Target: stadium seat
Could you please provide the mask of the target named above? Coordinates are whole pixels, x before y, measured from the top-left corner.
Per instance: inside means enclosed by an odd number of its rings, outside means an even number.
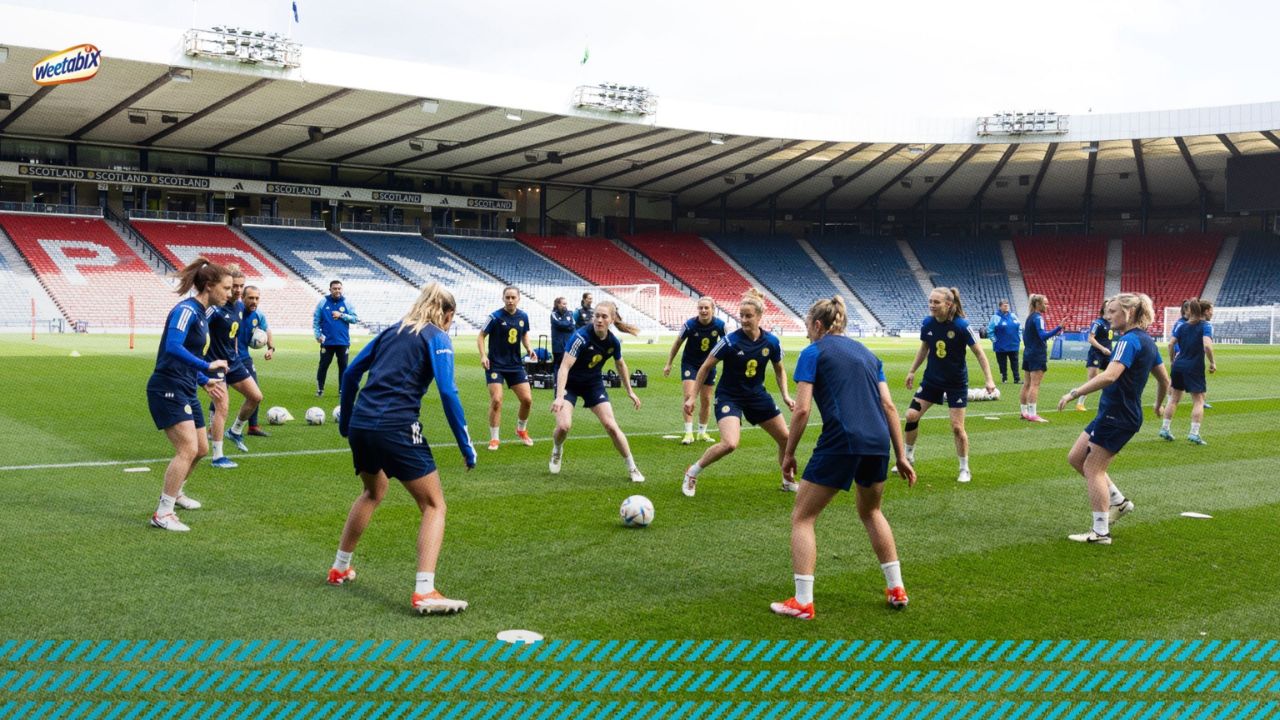
[[[695,233],[653,233],[625,236],[625,241],[700,294],[712,297],[722,311],[736,318],[742,296],[750,287],[750,282],[721,257]],[[764,321],[767,328],[797,333],[805,332],[802,323],[766,299]]]
[[[985,326],[987,321],[997,310],[1000,299],[1010,299],[1011,291],[998,240],[990,238],[956,237],[931,237],[926,239],[914,239],[909,241],[913,251],[931,278],[935,287],[954,287],[958,289],[967,318],[975,325]]]
[[[636,324],[645,334],[660,332],[664,329],[657,319],[657,308],[650,308],[652,314],[640,310],[624,300],[600,290],[589,281],[577,276],[521,243],[511,239],[437,236],[436,240],[447,249],[508,284],[517,286],[526,297],[537,301],[543,307],[541,321],[530,308],[526,307],[535,331],[549,327],[549,316],[555,297],[564,296],[572,309],[577,307],[581,294],[587,291],[593,292],[596,302],[606,299],[612,299],[619,303],[619,311],[624,320]],[[500,306],[500,294],[492,297],[492,310]]]
[[[1142,292],[1151,296],[1155,309],[1155,319],[1149,331],[1154,338],[1163,334],[1163,307],[1179,307],[1184,299],[1200,296],[1203,291],[1209,274],[1221,248],[1222,235],[1193,233],[1181,235],[1126,236],[1123,242],[1123,267],[1121,283],[1121,292]]]
[[[690,317],[696,314],[696,300],[663,279],[623,249],[604,239],[573,236],[542,236],[517,233],[516,239],[595,284],[604,286],[649,284],[658,285],[660,302],[660,320],[667,329],[678,329]],[[569,298],[570,306],[577,306],[577,298]]]
[[[37,323],[44,323],[65,317],[62,312],[8,239],[0,231],[0,326],[17,326],[28,329],[32,319],[32,302],[34,299]]]
[[[1105,296],[1108,239],[1096,236],[1029,236],[1015,238],[1014,244],[1028,294],[1045,294],[1049,304],[1045,325],[1050,328],[1060,323],[1068,330],[1077,331],[1088,328],[1097,315]]]
[[[813,246],[886,329],[910,336],[918,334],[921,322],[927,313],[927,302],[915,277],[893,238],[874,236],[827,236],[809,238]]]
[[[131,220],[130,224],[175,267],[182,268],[200,255],[216,263],[238,265],[246,276],[246,284],[260,287],[262,296],[261,308],[273,328],[295,330],[310,329],[312,314],[320,296],[316,290],[278,266],[224,225]]]
[[[350,299],[362,323],[376,328],[394,323],[402,317],[417,297],[418,291],[403,280],[376,266],[325,230],[255,226],[245,226],[244,230],[249,236],[319,291],[326,293],[331,280],[342,280],[345,296]]]
[[[1280,304],[1280,236],[1265,232],[1248,232],[1241,234],[1237,248],[1216,301],[1218,306],[1228,307],[1237,306],[1241,307]]]
[[[803,317],[816,300],[831,297],[839,292],[835,286],[793,237],[778,236],[712,235],[711,240],[790,308],[797,315]],[[850,326],[856,325],[856,321],[851,321]]]
[[[134,299],[135,322],[138,327],[161,326],[169,310],[179,301],[170,280],[163,278],[100,218],[11,214],[0,214],[0,224],[67,317],[74,322],[87,322],[91,329],[129,330],[129,297]]]

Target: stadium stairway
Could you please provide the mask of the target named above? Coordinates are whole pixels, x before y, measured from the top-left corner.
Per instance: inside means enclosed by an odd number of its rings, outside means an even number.
[[[653,315],[643,312],[622,298],[607,293],[585,278],[579,276],[518,241],[504,238],[485,238],[437,235],[435,241],[446,249],[507,284],[516,286],[525,296],[539,305],[536,316],[533,307],[525,307],[533,327],[540,334],[550,331],[550,310],[555,297],[562,296],[566,298],[571,308],[577,307],[577,300],[583,292],[591,291],[597,302],[608,298],[618,303],[620,313],[625,320],[638,326],[642,334],[655,334],[666,332],[655,311]],[[498,309],[502,305],[499,293],[492,298],[492,309]]]
[[[1242,307],[1280,304],[1280,236],[1271,233],[1254,231],[1241,234],[1220,290],[1217,294],[1216,305],[1226,307],[1238,306]]]
[[[822,298],[830,298],[839,291],[794,238],[782,236],[714,235],[708,238],[732,258],[788,308],[796,316],[803,317],[815,301]]]
[[[340,280],[344,287],[344,296],[349,298],[362,323],[374,330],[398,321],[417,298],[418,291],[405,281],[379,266],[346,242],[322,229],[309,229],[246,225],[243,231],[264,250],[306,281],[319,293],[327,294],[330,280]]]
[[[753,281],[733,266],[711,243],[693,233],[653,233],[625,236],[624,241],[700,294],[712,297],[720,309],[733,318],[737,318],[742,295],[754,285]],[[782,309],[774,302],[766,298],[764,319],[766,327],[794,333],[804,333],[803,323],[793,314]]]
[[[687,319],[696,314],[696,300],[658,275],[621,247],[601,238],[586,238],[574,236],[542,236],[517,233],[516,239],[597,286],[650,284],[658,286],[660,303],[659,320],[669,330],[679,329]],[[577,307],[579,298],[569,298],[570,307]]]
[[[872,236],[835,236],[809,237],[809,242],[888,332],[917,336],[921,321],[927,313],[927,302],[916,277],[899,248],[897,241],[891,238]]]
[[[1180,235],[1125,236],[1124,241],[1124,261],[1121,292],[1144,292],[1152,298],[1156,316],[1149,331],[1154,338],[1163,332],[1163,308],[1180,306],[1183,300],[1198,296],[1203,292],[1209,273],[1220,251],[1223,239],[1221,235],[1193,233]]]
[[[1010,302],[1012,308],[1018,318],[1025,318],[1027,314],[1027,292],[1022,271],[1013,242],[1011,238],[1003,238],[999,240],[1001,257],[1005,268],[1006,278],[1009,284],[1011,293]]]
[[[1014,238],[1014,245],[1021,266],[1027,294],[1045,294],[1049,304],[1045,326],[1050,327],[1060,323],[1071,332],[1086,329],[1096,317],[1104,298],[1108,256],[1108,239],[1097,236],[1028,236]],[[1025,321],[1026,315],[1020,315],[1018,319]]]
[[[931,276],[934,287],[956,287],[960,292],[961,300],[970,321],[985,326],[987,319],[998,310],[999,299],[1011,299],[1012,294],[999,240],[987,238],[957,237],[930,237],[932,238],[910,240],[910,245],[919,261]]]
[[[162,326],[167,313],[178,300],[169,281],[161,277],[100,218],[73,216],[6,214],[0,214],[0,225],[68,320],[88,323],[91,330],[126,330],[130,329],[129,298],[133,297],[136,328],[156,328]]]
[[[897,238],[896,242],[898,249],[914,276],[921,290],[926,294],[930,293],[936,284],[917,256],[909,241],[904,238]]]
[[[310,331],[313,312],[319,297],[314,289],[267,258],[263,252],[253,246],[227,226],[219,224],[131,220],[130,224],[166,262],[176,268],[182,268],[199,256],[220,264],[237,264],[246,275],[246,284],[259,287],[262,296],[261,307],[273,329],[293,331]]]
[[[881,327],[879,322],[853,291],[807,240],[797,238],[796,243],[827,278],[845,300],[846,306],[850,313],[847,327],[860,327],[868,330]]]
[[[1229,237],[1224,239],[1221,249],[1207,277],[1205,286],[1200,297],[1216,303],[1239,245],[1239,237]]]
[[[26,260],[18,251],[4,231],[0,228],[0,326],[17,326],[28,329],[32,318],[31,302],[35,300],[35,315],[38,325],[45,324],[52,320],[67,318],[36,275]],[[38,332],[44,332],[44,327],[38,327]]]

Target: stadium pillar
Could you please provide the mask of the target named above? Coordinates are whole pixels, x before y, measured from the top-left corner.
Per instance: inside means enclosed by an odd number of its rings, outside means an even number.
[[[870,201],[870,205],[872,221],[871,223],[872,227],[871,235],[879,235],[879,221],[878,198],[879,197],[873,196]]]
[[[974,237],[979,237],[981,233],[982,221],[982,204],[981,197],[979,197],[974,200],[974,216],[973,220],[974,224],[973,229],[973,233]]]
[[[1028,200],[1026,216],[1027,214],[1027,235],[1036,235],[1035,223],[1036,211],[1036,203],[1034,197]]]
[[[584,229],[585,227],[584,235],[588,237],[593,235],[592,221],[593,209],[593,192],[591,188],[584,189]]]
[[[1200,232],[1204,233],[1208,231],[1208,210],[1209,198],[1207,190],[1202,185],[1200,191],[1199,197],[1200,203]]]
[[[205,199],[206,213],[212,214],[214,211],[215,197],[215,193],[205,193],[204,195]]]
[[[770,195],[769,200],[769,235],[775,235],[776,233],[777,200],[776,195]]]
[[[69,183],[68,204],[73,206],[77,205],[77,185],[74,183]]]
[[[1141,195],[1140,220],[1140,233],[1144,236],[1148,234],[1148,226],[1150,206],[1150,192],[1143,192]]]
[[[547,222],[546,218],[547,212],[547,195],[548,197],[547,185],[544,183],[539,186],[539,203],[538,234],[544,236],[547,234]]]
[[[678,214],[677,199],[673,194],[669,199],[670,207],[670,232],[677,232],[677,212]]]
[[[720,218],[719,233],[727,233],[727,195],[723,194],[720,197]]]
[[[1087,235],[1091,232],[1092,208],[1092,195],[1087,193],[1084,197],[1083,212],[1083,217],[1082,217],[1084,233]]]
[[[636,234],[636,221],[637,193],[631,190],[628,194],[628,234]]]
[[[827,202],[827,198],[823,196],[819,199],[818,214],[818,226],[817,233],[818,237],[823,237],[825,233]]]
[[[922,204],[920,216],[921,226],[921,238],[927,238],[928,236],[929,198],[927,195],[922,200]]]

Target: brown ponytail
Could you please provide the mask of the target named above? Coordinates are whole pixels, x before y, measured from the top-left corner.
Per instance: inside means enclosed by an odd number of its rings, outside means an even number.
[[[175,292],[180,295],[185,295],[192,291],[199,293],[203,292],[210,286],[221,282],[229,273],[226,267],[212,263],[202,256],[200,256],[176,273],[179,281]]]

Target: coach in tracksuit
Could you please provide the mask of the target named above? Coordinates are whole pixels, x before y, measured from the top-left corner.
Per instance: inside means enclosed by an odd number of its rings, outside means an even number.
[[[566,341],[571,337],[577,328],[573,312],[569,310],[566,299],[562,297],[557,297],[554,302],[553,311],[550,316],[551,324],[551,347],[553,362],[553,378],[557,377],[564,354]]]
[[[317,306],[313,318],[313,333],[316,340],[321,346],[320,360],[317,373],[317,398],[323,395],[328,369],[336,355],[339,373],[339,394],[341,394],[341,378],[347,369],[348,361],[348,350],[350,345],[349,326],[359,321],[353,306],[343,297],[343,289],[341,281],[335,280],[329,284],[330,294],[324,297]]]

